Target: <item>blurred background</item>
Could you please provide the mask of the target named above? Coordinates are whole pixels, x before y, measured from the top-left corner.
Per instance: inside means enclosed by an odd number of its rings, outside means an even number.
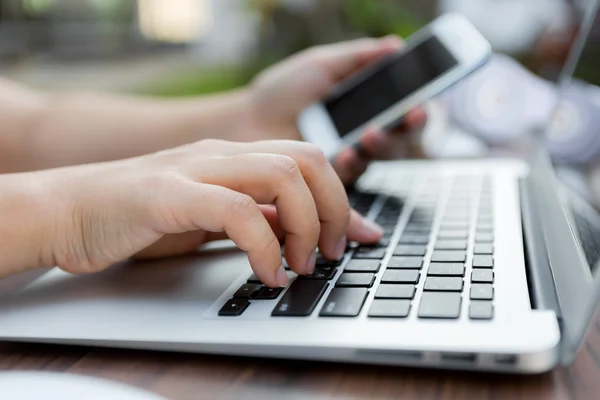
[[[459,11],[466,15],[492,43],[495,51],[513,56],[529,68],[550,75],[555,73],[553,66],[560,65],[572,26],[565,0],[0,0],[0,74],[35,86],[56,89],[89,88],[171,96],[195,95],[223,90],[245,84],[264,66],[309,46],[363,36],[382,36],[393,32],[406,37],[441,13],[447,11]]]
[[[392,33],[407,37],[442,13],[451,11],[463,13],[492,44],[496,59],[480,72],[465,80],[431,104],[429,128],[423,142],[431,155],[481,155],[495,145],[512,140],[523,132],[544,128],[551,110],[552,88],[546,85],[556,82],[578,28],[581,17],[581,7],[590,0],[0,0],[0,75],[43,89],[60,90],[86,89],[172,97],[202,95],[235,88],[248,83],[261,69],[298,51],[311,46],[366,36],[379,37]],[[600,71],[592,70],[591,74],[600,82]]]

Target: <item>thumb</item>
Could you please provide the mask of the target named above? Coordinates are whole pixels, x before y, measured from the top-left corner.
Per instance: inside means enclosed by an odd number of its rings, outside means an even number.
[[[317,61],[323,64],[326,70],[331,76],[334,81],[339,81],[345,78],[351,74],[373,62],[402,48],[403,44],[402,40],[398,36],[392,35],[379,39],[365,38],[328,45],[322,46],[320,51],[316,52]]]

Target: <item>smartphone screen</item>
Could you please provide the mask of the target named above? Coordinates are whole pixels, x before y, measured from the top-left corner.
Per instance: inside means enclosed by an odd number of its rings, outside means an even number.
[[[419,89],[451,69],[459,63],[436,37],[433,36],[421,42],[409,51],[393,58],[385,65],[372,75],[348,91],[325,100],[324,105],[340,135],[344,136]]]

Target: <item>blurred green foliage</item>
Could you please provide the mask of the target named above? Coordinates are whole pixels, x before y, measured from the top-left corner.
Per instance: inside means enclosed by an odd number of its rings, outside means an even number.
[[[396,34],[402,37],[408,37],[424,25],[427,21],[416,13],[408,6],[408,2],[395,0],[345,0],[346,5],[344,12],[353,28],[363,31],[369,36],[379,37],[390,34]]]
[[[312,27],[316,22],[312,19],[316,15],[308,13],[304,16],[299,16],[294,19],[296,23],[300,18],[300,27],[296,24],[280,23],[272,29],[263,29],[261,41],[263,45],[257,55],[244,65],[228,66],[206,70],[202,69],[192,72],[178,75],[156,83],[151,87],[144,90],[145,94],[164,96],[189,96],[213,93],[232,89],[247,84],[261,69],[301,48],[318,44],[328,39],[315,37]],[[348,38],[360,36],[380,37],[390,34],[396,34],[402,37],[408,37],[426,23],[428,19],[414,11],[414,0],[323,0],[322,1],[337,1],[337,10],[334,14],[340,19],[345,30],[344,36]],[[251,9],[259,11],[267,27],[276,22],[270,19],[282,5],[281,0],[247,0],[246,5]],[[283,37],[295,38],[284,44],[286,48],[273,52],[268,43],[280,42]],[[327,4],[329,12],[332,3]]]
[[[177,74],[176,76],[166,78],[156,82],[140,91],[140,94],[155,96],[170,97],[182,97],[209,94],[230,90],[246,85],[250,81],[254,75],[256,69],[245,66],[232,67],[230,66],[208,69],[204,68],[192,71]]]

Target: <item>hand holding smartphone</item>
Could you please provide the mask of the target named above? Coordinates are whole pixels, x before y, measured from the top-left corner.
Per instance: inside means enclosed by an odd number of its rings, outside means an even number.
[[[490,44],[465,17],[458,14],[444,14],[408,38],[403,49],[369,66],[363,70],[338,84],[324,99],[311,105],[301,112],[298,118],[299,129],[304,139],[319,146],[328,157],[332,157],[345,145],[356,146],[360,141],[363,131],[367,126],[383,130],[393,129],[408,111],[422,104],[482,66],[492,53]]]

